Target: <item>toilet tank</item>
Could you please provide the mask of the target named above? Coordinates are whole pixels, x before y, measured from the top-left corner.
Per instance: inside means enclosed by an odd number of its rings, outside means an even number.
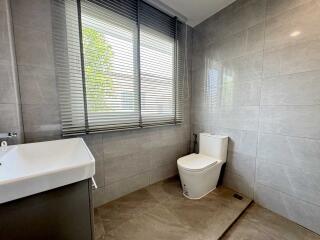
[[[205,155],[221,160],[225,162],[226,160],[228,144],[228,136],[214,135],[212,135],[208,133],[200,133],[199,153]]]

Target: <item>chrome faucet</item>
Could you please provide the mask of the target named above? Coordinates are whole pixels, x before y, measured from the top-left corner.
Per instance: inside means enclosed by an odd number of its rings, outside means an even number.
[[[8,139],[17,137],[17,133],[15,132],[10,132],[8,133],[0,133],[0,139]],[[5,147],[7,146],[7,142],[8,141],[4,140],[0,142],[0,147]]]
[[[17,133],[15,132],[11,132],[7,133],[0,133],[0,139],[6,139],[10,138],[17,137]]]

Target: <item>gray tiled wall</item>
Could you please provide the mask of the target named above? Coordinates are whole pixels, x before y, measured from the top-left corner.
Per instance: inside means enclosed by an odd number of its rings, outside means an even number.
[[[320,234],[320,231],[320,115],[320,0],[239,0],[208,19],[194,28],[192,75],[192,128],[194,132],[206,131],[231,136],[224,184],[255,199],[260,204]]]
[[[190,93],[186,92],[185,101],[184,123],[180,126],[175,126],[129,131],[90,135],[83,137],[96,158],[96,173],[95,178],[99,188],[94,193],[95,206],[97,206],[153,183],[177,174],[176,159],[189,152],[190,138]],[[11,0],[19,76],[23,118],[26,142],[40,141],[60,138],[60,119],[53,56],[51,24],[51,9],[50,0]],[[192,50],[191,33],[189,28],[189,45],[188,49]],[[190,85],[185,85],[186,89],[190,91]],[[191,66],[191,59],[188,64]]]
[[[33,0],[29,1],[19,0],[11,0],[14,30],[16,54],[19,78],[23,120],[25,139],[26,142],[58,138],[60,137],[60,122],[58,101],[56,87],[55,73],[53,53],[51,14],[51,7],[50,0]]]
[[[23,135],[21,117],[20,104],[20,100],[18,94],[18,90],[19,88],[16,71],[15,56],[14,44],[12,36],[13,36],[11,20],[10,7],[10,2],[6,0],[0,0],[0,132],[5,133],[13,131],[18,133],[18,138],[16,139],[9,140],[10,143],[18,143],[22,141]]]

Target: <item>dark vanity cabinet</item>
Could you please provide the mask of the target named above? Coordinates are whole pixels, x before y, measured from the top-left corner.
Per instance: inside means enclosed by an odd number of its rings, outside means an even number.
[[[23,198],[5,203],[0,204],[0,239],[3,240],[93,240],[93,215],[92,192],[92,184],[90,179],[82,181]]]

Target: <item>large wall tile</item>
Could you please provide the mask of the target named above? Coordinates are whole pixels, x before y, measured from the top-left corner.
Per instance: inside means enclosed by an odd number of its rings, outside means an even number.
[[[108,133],[103,136],[104,153],[105,159],[107,159],[124,155],[131,154],[138,152],[140,152],[141,146],[141,144],[135,136],[136,132],[135,134],[133,131],[123,132]],[[125,137],[122,136],[125,135]]]
[[[265,25],[264,20],[263,22],[251,27],[247,30],[246,47],[245,49],[246,53],[249,52],[254,52],[263,50],[264,46],[265,36]]]
[[[320,206],[320,188],[319,184],[320,180],[320,170],[316,169],[307,171],[302,168],[302,169],[286,165],[274,164],[267,160],[262,160],[258,158],[257,163],[256,182],[270,187],[274,189],[288,194],[297,198],[316,205]]]
[[[14,29],[15,36],[15,40],[17,63],[18,65],[31,66],[37,66],[47,68],[51,68],[54,66],[53,59],[53,47],[52,38],[51,34],[41,31],[33,30],[33,28],[28,28],[17,25]]]
[[[268,0],[267,3],[267,8],[266,15],[269,17],[275,16],[284,12],[289,11],[303,4],[312,1],[310,0]]]
[[[174,176],[178,174],[178,171],[176,162],[159,167],[155,168],[150,170],[150,184],[156,183],[157,182],[168,178]]]
[[[52,27],[51,18],[51,0],[28,0],[28,4],[25,4],[25,0],[11,0],[12,11],[13,15],[14,25],[18,25],[24,27],[31,27],[35,30],[46,31],[51,32]]]
[[[16,95],[16,91],[15,86],[12,75],[12,68],[10,64],[8,63],[3,62],[2,64],[0,61],[0,103],[17,103]]]
[[[6,7],[6,0],[0,0],[0,9],[5,9]]]
[[[216,56],[220,56],[216,58],[216,60],[221,61],[225,60],[242,56],[245,52],[246,48],[246,42],[247,32],[241,32],[236,34],[231,38],[229,38],[223,39],[216,43],[214,43],[215,48],[214,52],[216,52]]]
[[[144,172],[146,173],[139,174],[129,178],[126,178],[112,184],[101,187],[93,191],[93,195],[94,207],[98,207],[106,203],[121,197],[132,192],[144,187],[145,187],[150,184],[149,177],[150,172]]]
[[[169,126],[164,128],[159,132],[160,142],[162,144],[158,145],[159,147],[164,146],[164,147],[168,146],[172,146],[184,141],[184,133],[183,129],[178,127],[173,126]]]
[[[136,175],[139,173],[147,171],[150,167],[150,159],[149,155],[145,154],[142,154],[136,153],[134,154],[122,155],[117,157],[111,158],[107,158],[104,165],[105,171],[105,181],[106,185],[108,185],[114,182],[119,181],[122,179]]]
[[[192,124],[192,133],[197,134],[203,132],[212,132],[211,129],[213,129],[213,126],[208,123],[206,124]]]
[[[132,192],[147,186],[150,182],[150,174],[149,172],[145,172],[128,178],[125,178],[117,182],[105,186],[105,196],[107,201],[110,201],[118,198]]]
[[[13,76],[14,66],[15,63],[12,57],[12,53],[14,53],[13,44],[15,43],[11,42],[10,35],[12,34],[11,29],[12,26],[8,26],[11,20],[8,10],[10,9],[8,5],[9,1],[2,0],[0,3],[0,132],[8,132],[13,131],[18,133],[18,138],[13,139],[9,140],[9,144],[15,144],[21,142],[23,136],[21,123],[20,118],[20,107],[17,96],[18,87],[16,80]]]
[[[193,31],[192,36],[192,45],[191,52],[193,53],[197,51],[198,50],[203,47],[202,42],[202,31],[201,29],[197,29],[197,26],[195,28],[194,26],[192,33]],[[199,26],[200,26],[202,25],[198,25]]]
[[[205,88],[205,84],[207,77],[205,73],[205,69],[198,69],[200,70],[196,70],[192,71],[193,81],[194,84],[193,85],[191,91],[192,91],[192,95],[203,92]],[[205,96],[200,96],[203,97]],[[193,102],[192,104],[194,104]]]
[[[202,71],[197,71],[193,73],[194,78],[194,83],[192,86],[192,96],[194,96],[192,106],[199,109],[204,110],[216,110],[220,106],[221,98],[221,92],[220,90],[222,86],[222,71],[220,66],[216,66],[215,67],[213,63],[210,68],[208,68],[206,72]]]
[[[21,100],[22,104],[58,104],[58,96],[56,86],[56,82],[54,70],[55,69],[37,67],[35,66],[24,66],[20,65],[18,68],[20,83]]]
[[[263,79],[262,83],[261,94],[261,105],[315,105],[320,104],[320,82],[319,78],[320,74],[320,71],[314,71],[310,72],[307,72],[280,76],[268,78]]]
[[[319,104],[314,106],[265,106],[261,107],[261,129],[263,133],[269,133],[300,137],[306,137],[311,138],[320,139],[320,130],[319,126],[320,118],[320,108]]]
[[[263,59],[263,76],[266,77],[270,77],[277,76],[280,74],[281,70],[280,62],[282,61],[281,58],[281,51],[273,50],[274,51],[268,50],[270,51],[265,51]]]
[[[221,99],[221,105],[226,106],[259,106],[260,104],[260,87],[261,81],[259,80],[247,81],[226,81],[227,82],[223,82],[221,92],[222,92]]]
[[[308,40],[314,40],[318,39],[320,35],[320,31],[319,24],[315,24],[320,21],[320,5],[315,1],[304,1],[305,3],[295,8],[282,13],[273,18],[267,19],[266,24],[265,44],[265,48],[267,49],[279,46],[284,46],[295,43]],[[291,4],[287,4],[287,9],[289,9],[288,6]],[[278,1],[281,2],[282,0]]]
[[[244,81],[259,80],[262,75],[263,65],[263,53],[261,52],[257,52],[250,54],[246,55],[224,62],[223,63],[223,80],[224,82],[226,78],[228,79],[232,79],[235,81]]]
[[[9,42],[10,41],[9,39],[8,20],[8,16],[6,10],[5,4],[3,2],[4,7],[2,8],[0,8],[0,62],[5,61],[7,64],[11,59]]]
[[[50,138],[55,139],[61,135],[61,127],[60,122],[59,109],[58,105],[52,105],[24,104],[22,107],[22,112],[24,124],[25,137],[29,139],[41,139],[41,140],[45,139],[49,140]]]
[[[193,31],[192,51],[197,51],[204,48],[204,47],[208,47],[211,43],[218,40],[218,36],[216,36],[216,31],[215,27],[212,26],[211,22],[213,22],[216,20],[211,20],[213,21],[207,22],[205,21],[201,24],[195,27]],[[197,32],[196,33],[196,34],[193,33]]]
[[[254,157],[256,156],[258,137],[258,133],[254,131],[246,131],[240,130],[230,129],[216,128],[213,133],[216,134],[221,135],[225,135],[229,137],[228,142],[228,150],[232,152],[235,152],[243,154],[249,156]]]
[[[253,198],[254,190],[254,183],[248,179],[246,179],[230,171],[225,171],[223,182],[223,186],[224,185],[240,193],[241,193],[250,198]]]
[[[255,201],[261,205],[285,217],[306,227],[318,233],[320,232],[320,207],[303,201],[265,186],[261,184],[257,184],[255,190]]]
[[[155,148],[147,152],[147,155],[150,161],[150,166],[151,168],[155,168],[166,165],[171,164],[176,164],[177,159],[181,156],[180,155],[181,149],[179,144],[177,144],[175,145],[158,148]],[[182,144],[182,146],[186,145],[187,144]]]
[[[217,127],[223,128],[227,128],[252,131],[257,131],[259,126],[259,107],[229,107],[227,106],[219,112],[219,117],[217,125]]]
[[[232,18],[233,25],[235,29],[242,29],[249,28],[255,25],[264,21],[267,0],[238,0],[240,1],[236,1],[233,5],[233,8],[231,14],[233,15],[229,16]]]
[[[256,166],[255,160],[255,156],[251,156],[240,153],[234,152],[230,152],[229,150],[227,159],[226,170],[238,175],[245,179],[249,182],[253,183],[254,182],[255,170],[255,164]]]
[[[240,32],[256,25],[264,21],[265,9],[266,4],[266,0],[240,0],[235,2],[218,13],[212,17],[214,20],[207,19],[206,21],[212,30],[207,32],[207,35],[213,35],[217,38],[222,38],[236,34]],[[201,26],[197,26],[197,28]]]
[[[17,131],[19,128],[20,130],[19,125],[17,113],[16,104],[1,104],[0,102],[0,117],[1,115],[0,122],[0,132],[4,132],[4,133],[13,131]]]
[[[192,120],[194,124],[201,124],[214,125],[218,124],[219,111],[218,110],[200,109],[196,109],[192,111]]]
[[[5,0],[1,0],[0,3],[0,131],[5,133],[10,132],[17,132],[18,136],[17,138],[10,139],[8,140],[9,144],[15,144],[23,142],[23,136],[20,109],[20,104],[17,97],[19,88],[18,82],[17,78],[12,75],[15,69],[15,59],[13,58],[15,50],[14,48],[14,44],[11,37],[12,33],[12,26],[9,25],[11,21],[10,16],[10,10],[9,1]]]
[[[318,40],[309,41],[300,43],[294,45],[279,49],[274,50],[266,51],[264,58],[264,76],[266,77],[279,75],[296,73],[317,70],[319,70],[320,62],[320,41]]]
[[[316,169],[320,169],[320,163],[319,159],[320,153],[320,141],[306,138],[300,138],[277,135],[267,134],[262,134],[259,136],[258,155],[259,159],[267,161],[271,163],[283,165],[294,168],[308,171],[312,171]]]

